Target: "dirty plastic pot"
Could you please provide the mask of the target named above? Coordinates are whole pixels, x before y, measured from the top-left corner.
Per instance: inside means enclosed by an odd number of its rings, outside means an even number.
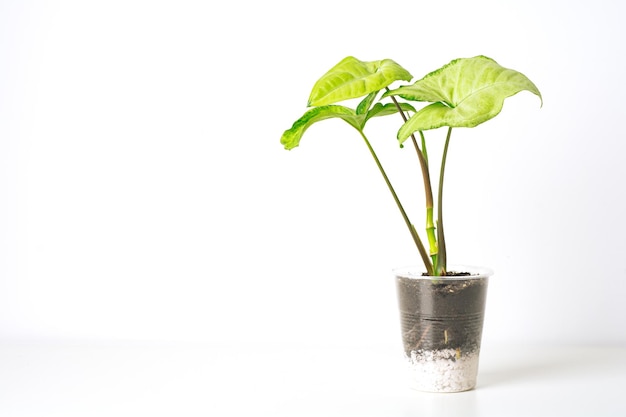
[[[396,282],[405,357],[408,363],[410,382],[411,387],[421,391],[436,392],[458,392],[473,389],[476,384],[488,281],[493,272],[489,269],[466,266],[453,266],[448,269],[448,275],[443,277],[424,276],[419,267],[408,267],[395,269]]]

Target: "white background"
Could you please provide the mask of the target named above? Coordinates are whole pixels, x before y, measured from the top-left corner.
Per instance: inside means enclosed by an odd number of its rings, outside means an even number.
[[[500,116],[485,125],[453,132],[446,181],[446,221],[450,262],[489,266],[496,271],[490,287],[484,343],[517,342],[626,345],[626,281],[624,128],[626,95],[623,8],[617,1],[431,2],[412,1],[220,2],[192,1],[0,1],[0,340],[175,341],[312,344],[317,345],[400,343],[391,268],[420,261],[390,195],[357,132],[338,120],[325,121],[309,129],[299,149],[283,151],[278,138],[304,111],[312,83],[341,58],[351,54],[363,60],[394,59],[418,78],[455,58],[484,54],[527,75],[541,89],[545,105],[527,91],[507,100]],[[367,132],[418,225],[422,224],[420,179],[410,147],[400,150],[394,140],[397,119],[373,120]],[[431,155],[437,155],[443,131],[429,134]]]

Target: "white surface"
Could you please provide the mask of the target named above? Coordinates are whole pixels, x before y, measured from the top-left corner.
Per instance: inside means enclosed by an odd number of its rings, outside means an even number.
[[[252,344],[237,347],[201,345],[106,345],[28,344],[7,343],[0,345],[0,417],[75,416],[324,416],[453,416],[602,417],[626,415],[626,404],[623,397],[626,384],[626,348],[493,346],[483,348],[478,386],[476,390],[454,394],[430,394],[407,389],[404,364],[394,348],[381,347],[372,349],[259,347]]]

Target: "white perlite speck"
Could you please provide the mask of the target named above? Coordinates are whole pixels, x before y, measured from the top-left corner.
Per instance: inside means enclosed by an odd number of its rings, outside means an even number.
[[[470,390],[476,385],[476,380],[478,368],[478,362],[479,356],[478,352],[468,353],[453,349],[445,349],[443,350],[420,350],[411,352],[411,356],[407,358],[410,366],[411,387],[420,391],[435,392],[456,392]]]

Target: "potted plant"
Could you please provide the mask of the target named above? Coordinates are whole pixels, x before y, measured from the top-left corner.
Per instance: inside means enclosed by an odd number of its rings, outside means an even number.
[[[494,60],[484,56],[456,59],[411,84],[389,87],[396,82],[410,82],[414,76],[390,58],[366,63],[349,55],[333,67],[314,84],[308,103],[309,108],[281,137],[282,146],[289,150],[298,146],[305,131],[316,122],[331,118],[342,119],[357,130],[368,148],[400,212],[421,259],[421,266],[395,269],[405,354],[411,373],[412,386],[421,390],[439,392],[464,391],[475,387],[488,278],[492,272],[486,268],[449,266],[443,223],[443,189],[447,154],[453,128],[474,127],[498,115],[506,98],[525,90],[542,97],[537,87],[522,73],[501,66]],[[401,148],[408,140],[413,146],[422,175],[425,205],[425,241],[409,218],[382,164],[364,131],[366,124],[371,118],[399,114],[400,126],[396,136]],[[448,127],[442,150],[435,200],[432,184],[425,131]],[[337,103],[360,98],[356,109]],[[418,110],[416,103],[424,103]]]

